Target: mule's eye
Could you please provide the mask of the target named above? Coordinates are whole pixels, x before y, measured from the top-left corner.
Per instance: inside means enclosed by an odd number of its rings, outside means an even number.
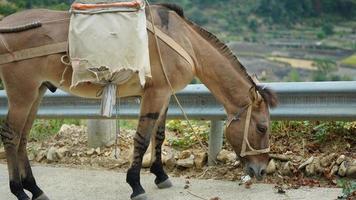
[[[265,134],[267,132],[268,128],[267,126],[260,124],[258,124],[257,127],[257,131],[262,134]]]

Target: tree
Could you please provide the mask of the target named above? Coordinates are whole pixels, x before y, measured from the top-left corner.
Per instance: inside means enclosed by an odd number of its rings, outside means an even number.
[[[337,71],[337,67],[336,63],[330,60],[316,60],[314,61],[314,65],[317,69],[313,74],[313,80],[316,81],[328,81],[334,79],[336,79],[334,78],[332,73],[336,71]]]

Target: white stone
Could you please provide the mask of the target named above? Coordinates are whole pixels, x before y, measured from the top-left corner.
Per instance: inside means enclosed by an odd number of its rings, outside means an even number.
[[[225,150],[221,150],[223,151],[220,151],[217,157],[217,160],[222,162],[225,163],[231,163],[235,162],[237,157],[235,153],[230,151]]]
[[[340,155],[336,161],[336,164],[340,165],[340,164],[346,160],[346,156],[344,155]]]
[[[52,147],[48,150],[47,155],[46,157],[48,161],[56,161],[58,160],[57,153],[56,154],[57,149],[54,147]]]
[[[311,157],[300,165],[298,168],[299,170],[302,169],[313,162],[314,158],[313,156]]]
[[[340,166],[338,172],[339,175],[343,177],[346,175],[347,167],[347,162],[345,161],[343,161]]]
[[[190,155],[190,157],[185,159],[181,159],[177,161],[177,165],[181,167],[188,168],[192,168],[194,165],[194,155]]]
[[[267,174],[274,174],[276,170],[277,169],[276,164],[274,160],[275,159],[271,159],[266,169]]]

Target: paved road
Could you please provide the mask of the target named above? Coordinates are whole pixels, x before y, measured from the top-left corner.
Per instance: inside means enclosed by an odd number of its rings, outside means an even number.
[[[333,200],[341,193],[341,189],[313,188],[315,189],[305,188],[294,190],[288,190],[285,195],[277,194],[272,185],[267,185],[263,184],[253,185],[251,189],[246,189],[235,182],[210,180],[190,180],[190,189],[184,189],[185,183],[185,178],[171,178],[174,184],[173,188],[162,190],[157,189],[153,183],[154,176],[147,174],[142,174],[142,181],[150,200],[199,200],[199,198],[193,196],[189,191],[207,199],[218,196],[223,200],[286,200],[290,199],[297,200],[305,199],[312,200]],[[73,169],[36,166],[34,169],[34,173],[40,185],[52,200],[128,200],[131,191],[129,187],[125,182],[125,174],[109,171],[81,170]],[[9,192],[6,166],[0,164],[0,200],[16,200]]]

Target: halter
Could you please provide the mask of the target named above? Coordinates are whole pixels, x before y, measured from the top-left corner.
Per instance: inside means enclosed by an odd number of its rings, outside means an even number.
[[[253,105],[252,104],[248,104],[237,112],[233,117],[228,117],[226,124],[226,128],[228,128],[234,120],[235,121],[239,121],[242,114],[247,110],[247,114],[245,124],[244,130],[244,134],[241,151],[240,156],[241,157],[257,155],[270,152],[270,147],[263,149],[257,150],[253,148],[250,144],[248,140],[248,136],[250,121],[251,121],[252,109]],[[250,150],[251,151],[247,151],[247,146]]]

